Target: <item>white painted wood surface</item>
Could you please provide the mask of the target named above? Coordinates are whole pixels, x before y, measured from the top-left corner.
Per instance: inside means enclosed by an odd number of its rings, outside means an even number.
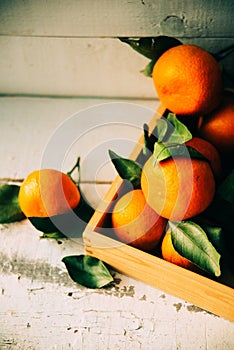
[[[52,38],[16,37],[2,36],[0,40],[1,53],[0,58],[0,93],[6,93],[46,95],[106,96],[139,97],[143,98],[151,97],[155,98],[156,94],[153,85],[152,79],[146,77],[140,72],[149,61],[116,39],[102,39]]]
[[[87,289],[71,281],[61,260],[66,255],[84,253],[82,240],[66,240],[59,244],[52,240],[39,239],[40,233],[27,221],[13,224],[0,226],[0,348],[4,350],[20,349],[25,350],[42,350],[46,349],[55,350],[79,349],[84,350],[130,349],[138,350],[199,349],[230,350],[234,349],[234,324],[160,291],[116,272],[115,281],[111,287],[98,290]],[[0,180],[11,179],[15,181],[23,178],[30,171],[38,167],[46,144],[57,129],[61,125],[72,115],[100,103],[113,102],[109,100],[85,99],[13,98],[1,97],[0,102],[1,163],[0,172]],[[95,181],[90,182],[84,178],[83,189],[89,200],[95,205],[99,199],[94,194],[96,189],[101,197],[109,185],[101,182],[109,181],[114,174],[110,163]],[[155,110],[158,101],[136,101],[139,105]],[[87,146],[96,148],[98,146],[94,137],[90,137]],[[139,128],[135,128],[130,137],[137,140]],[[72,167],[72,159],[68,159],[64,166]],[[121,135],[122,121],[116,120]],[[102,138],[109,138],[109,133],[103,133]],[[136,103],[129,99],[128,103]]]
[[[135,1],[115,0],[93,0],[69,0],[65,2],[61,0],[55,2],[51,0],[35,1],[25,1],[21,0],[15,1],[2,0],[0,7],[0,33],[6,35],[46,36],[97,37],[138,36],[154,36],[162,34],[184,37],[233,37],[232,23],[232,16],[234,9],[232,0],[211,0],[205,2],[201,0],[182,1],[144,0]]]
[[[88,96],[132,98],[148,98],[155,99],[157,95],[151,78],[145,76],[140,72],[147,64],[149,60],[139,54],[117,39],[107,38],[63,38],[0,36],[1,53],[0,58],[0,94],[54,95],[63,96]],[[234,39],[194,39],[183,39],[184,43],[198,44],[211,52],[215,52],[233,43]],[[234,81],[233,61],[234,53],[221,62]]]
[[[182,42],[196,44],[214,53],[234,43],[233,27],[232,23],[234,11],[233,1],[229,0],[191,1],[140,1],[113,1],[105,0],[97,1],[76,0],[62,1],[9,1],[1,0],[0,5],[0,94],[26,94],[41,95],[119,97],[155,98],[156,94],[151,79],[143,76],[140,72],[149,61],[116,38],[123,36],[137,37],[167,35],[180,38]],[[234,87],[233,54],[221,62],[232,81],[231,86]]]

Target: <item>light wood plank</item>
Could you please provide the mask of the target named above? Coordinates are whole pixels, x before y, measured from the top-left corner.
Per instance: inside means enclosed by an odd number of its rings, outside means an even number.
[[[0,57],[0,93],[23,94],[76,96],[123,97],[155,98],[156,95],[152,80],[144,76],[140,71],[148,63],[147,59],[138,54],[116,39],[81,39],[71,38],[65,39],[61,38],[3,37],[0,37],[1,54]]]
[[[161,34],[183,37],[233,37],[232,23],[233,7],[233,2],[230,0],[223,1],[217,0],[204,1],[200,0],[184,1],[131,1],[110,1],[106,0],[98,1],[90,1],[83,0],[79,1],[71,0],[65,2],[61,0],[54,3],[54,1],[34,1],[26,2],[21,0],[16,2],[6,1],[1,1],[0,6],[0,34],[5,35],[56,36],[82,36],[87,37],[94,36],[98,37],[103,36],[113,37],[120,36],[155,36]]]
[[[85,232],[84,236],[85,240],[87,254],[97,257],[121,272],[140,280],[162,290],[167,293],[170,293],[176,296],[194,304],[208,311],[212,312],[229,320],[234,322],[234,292],[233,288],[228,287],[220,283],[215,282],[207,278],[203,277],[149,254],[143,252],[97,233],[92,231],[88,228]]]
[[[146,77],[140,72],[147,64],[149,60],[142,56],[125,44],[116,39],[106,38],[63,38],[0,36],[1,53],[0,58],[0,94],[21,94],[71,96],[88,96],[132,98],[136,97],[141,99],[150,98],[155,99],[157,95],[151,78]],[[196,44],[213,53],[222,49],[233,43],[233,38],[189,38],[181,42]],[[222,62],[228,75],[234,82],[233,53]]]
[[[0,174],[0,179],[22,179],[33,170],[43,167],[52,167],[67,171],[71,169],[79,155],[81,159],[81,180],[91,182],[111,182],[117,174],[111,162],[108,153],[109,148],[123,156],[127,157],[141,133],[143,123],[148,122],[158,105],[159,101],[91,99],[67,99],[3,97],[0,100],[0,120],[1,150],[0,157],[1,161]]]

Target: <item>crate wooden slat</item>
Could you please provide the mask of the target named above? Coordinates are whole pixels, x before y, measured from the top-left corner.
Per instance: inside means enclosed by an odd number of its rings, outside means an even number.
[[[227,278],[228,282],[224,284],[177,266],[149,253],[144,252],[113,239],[104,234],[100,233],[100,226],[102,226],[106,218],[106,213],[110,204],[116,196],[116,192],[120,188],[122,181],[118,175],[104,197],[101,205],[95,212],[84,232],[83,236],[87,254],[97,257],[119,271],[168,293],[192,303],[208,311],[232,321],[234,321],[234,276],[227,271]],[[165,109],[161,104],[157,112],[149,123],[149,131],[152,132],[156,120],[165,113]],[[142,148],[143,135],[136,145],[130,157],[132,159],[136,159]],[[103,203],[107,206],[103,209]]]

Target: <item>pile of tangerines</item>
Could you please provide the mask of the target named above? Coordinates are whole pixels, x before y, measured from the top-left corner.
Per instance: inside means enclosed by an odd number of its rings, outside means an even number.
[[[152,78],[159,98],[166,109],[173,113],[186,124],[192,124],[193,133],[191,139],[184,143],[184,147],[191,147],[204,156],[204,159],[186,155],[185,153],[169,157],[158,162],[154,152],[143,165],[141,179],[141,185],[139,189],[133,189],[118,199],[112,214],[112,222],[116,236],[122,241],[143,250],[151,250],[160,245],[162,257],[166,260],[189,269],[196,269],[193,263],[178,253],[173,246],[169,221],[177,223],[195,218],[202,214],[213,201],[218,184],[224,175],[226,162],[231,163],[234,152],[234,94],[223,89],[222,74],[218,64],[211,54],[195,45],[179,45],[168,50],[158,59],[153,69]],[[170,142],[165,145],[170,148]]]
[[[184,156],[184,152],[178,156],[170,156],[158,161],[154,151],[143,165],[140,183],[141,187],[127,192],[117,200],[112,213],[112,223],[116,236],[121,241],[143,250],[153,250],[157,245],[161,247],[162,257],[169,261],[188,268],[193,268],[193,263],[178,253],[173,246],[168,221],[179,222],[196,217],[205,211],[212,202],[216,192],[217,184],[223,176],[223,170],[228,159],[232,159],[234,152],[234,94],[224,90],[221,71],[217,62],[208,52],[194,45],[183,44],[169,49],[161,55],[155,64],[152,77],[158,97],[167,110],[174,114],[185,123],[192,121],[193,127],[192,137],[184,143],[182,147],[189,147],[194,149],[203,157]],[[43,169],[30,174],[25,180],[21,187],[19,194],[19,202],[22,210],[27,217],[48,217],[61,214],[78,206],[80,201],[80,195],[79,190],[68,175],[49,169]]]

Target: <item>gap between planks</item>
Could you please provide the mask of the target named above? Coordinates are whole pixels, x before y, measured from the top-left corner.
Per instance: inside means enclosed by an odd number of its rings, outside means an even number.
[[[80,184],[84,184],[97,185],[108,185],[112,184],[113,181],[91,181],[87,180],[85,181],[81,181]],[[21,183],[25,180],[22,178],[18,179],[4,178],[0,178],[0,183]]]

